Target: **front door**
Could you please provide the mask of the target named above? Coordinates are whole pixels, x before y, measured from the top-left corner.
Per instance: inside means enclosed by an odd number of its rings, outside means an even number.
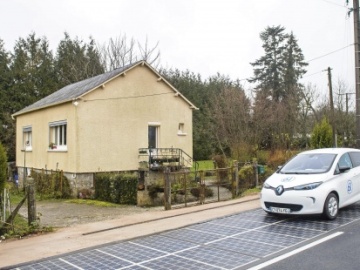
[[[158,126],[148,126],[148,148],[157,148],[158,146]]]

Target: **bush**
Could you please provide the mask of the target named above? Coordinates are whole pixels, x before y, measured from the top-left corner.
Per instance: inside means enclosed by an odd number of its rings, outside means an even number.
[[[244,189],[253,188],[255,185],[255,175],[253,165],[244,165],[239,171],[239,189]]]
[[[137,205],[137,188],[138,180],[136,174],[120,173],[99,173],[95,175],[95,199],[106,201],[119,204],[128,204]]]
[[[6,180],[7,174],[7,157],[5,149],[1,143],[0,144],[0,191],[2,191],[5,187]]]
[[[280,150],[275,150],[270,153],[270,155],[267,164],[271,169],[276,170],[277,170],[278,166],[280,166],[284,164],[292,157],[297,153],[292,151],[286,150],[288,151]]]
[[[314,148],[321,148],[332,147],[333,143],[332,138],[333,134],[331,125],[330,125],[325,117],[321,122],[316,124],[313,130],[311,138],[311,147]]]
[[[46,198],[70,198],[72,193],[71,190],[69,180],[64,176],[62,171],[58,171],[54,172],[46,173],[44,171],[38,172],[32,171],[31,175],[33,178],[35,183],[36,191],[40,196],[41,199]]]

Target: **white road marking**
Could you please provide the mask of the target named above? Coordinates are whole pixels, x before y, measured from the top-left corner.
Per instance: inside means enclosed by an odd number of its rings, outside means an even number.
[[[266,267],[270,265],[285,259],[296,254],[301,252],[307,249],[309,249],[317,245],[343,234],[343,232],[337,232],[328,236],[313,242],[309,244],[294,250],[288,253],[282,255],[263,263],[248,269],[249,270],[258,270]]]

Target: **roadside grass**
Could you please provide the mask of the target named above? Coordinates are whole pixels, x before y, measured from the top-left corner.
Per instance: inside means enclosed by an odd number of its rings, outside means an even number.
[[[87,199],[66,199],[68,200],[64,200],[64,202],[69,203],[80,204],[96,206],[101,207],[120,207],[123,205],[108,202],[95,200]]]
[[[197,169],[198,171],[201,170],[213,170],[214,168],[214,164],[212,160],[203,160],[201,161],[197,161],[197,162],[199,166]],[[195,171],[195,166],[197,166],[195,162],[193,164],[192,171]]]
[[[260,193],[261,189],[260,187],[258,187],[254,188],[248,189],[241,193],[242,198],[244,196],[255,195]]]

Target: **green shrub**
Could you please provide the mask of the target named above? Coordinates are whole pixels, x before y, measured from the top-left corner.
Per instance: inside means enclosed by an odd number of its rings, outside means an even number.
[[[272,170],[277,170],[278,166],[280,166],[284,164],[297,153],[296,151],[282,150],[276,150],[272,151],[269,157],[267,164]]]
[[[95,199],[106,201],[119,204],[128,204],[137,205],[137,189],[138,179],[136,174],[120,173],[99,173],[95,175]]]
[[[137,179],[136,175],[124,174],[120,174],[116,176],[114,183],[114,189],[116,193],[115,199],[115,203],[136,205],[137,203]]]
[[[7,155],[5,149],[1,143],[0,144],[0,191],[2,191],[5,187],[6,180],[7,174]]]
[[[36,191],[39,196],[40,194],[40,199],[49,198],[70,198],[72,193],[69,181],[64,175],[62,171],[58,171],[54,172],[46,173],[44,171],[38,172],[32,171],[31,175],[35,182]]]
[[[164,187],[161,186],[157,184],[152,184],[154,185],[149,185],[147,188],[149,197],[152,199],[154,199],[158,197],[158,193],[160,193],[164,192]]]
[[[253,165],[244,165],[239,171],[239,188],[240,190],[252,188],[255,186],[255,175]]]
[[[311,141],[311,147],[314,148],[321,148],[332,147],[333,143],[332,138],[333,134],[331,125],[329,124],[326,118],[323,118],[323,120],[315,125],[312,133],[310,143]]]

